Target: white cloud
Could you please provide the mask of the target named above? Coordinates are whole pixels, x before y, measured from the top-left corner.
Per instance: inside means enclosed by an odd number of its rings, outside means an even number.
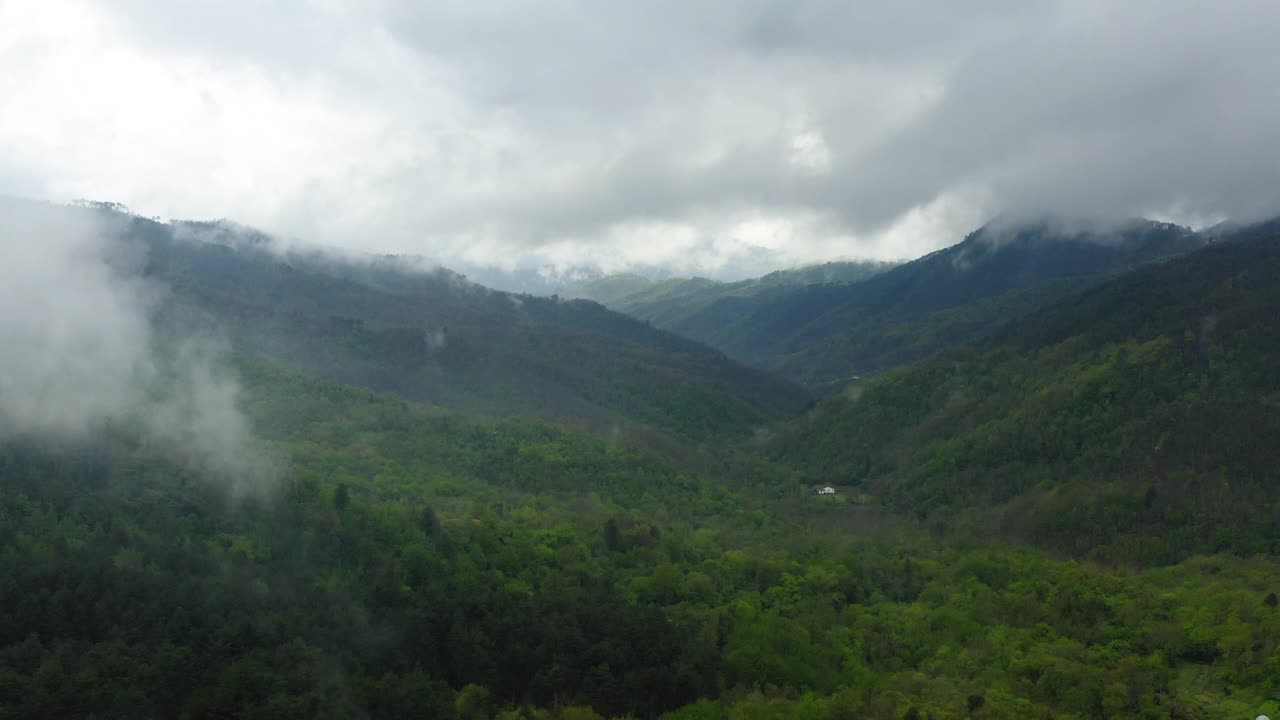
[[[165,289],[141,279],[142,251],[122,241],[121,217],[6,200],[0,203],[0,306],[6,309],[0,316],[0,378],[0,440],[43,438],[77,441],[90,440],[112,422],[137,429],[137,436],[221,482],[235,496],[262,490],[274,475],[272,462],[256,448],[248,420],[239,410],[239,384],[222,363],[218,345],[211,338],[157,334],[153,322]]]
[[[1255,216],[1280,211],[1280,105],[1269,90],[1280,63],[1270,29],[1280,24],[1280,5],[1242,0],[1212,7],[1186,0],[1140,0],[1122,5],[1062,0],[851,4],[833,0],[561,3],[290,0],[275,2],[0,0],[0,191],[64,200],[81,196],[123,202],[146,215],[229,218],[314,242],[360,249],[511,264],[524,255],[577,264],[592,257],[617,263],[695,259],[723,268],[749,244],[777,250],[776,261],[862,255],[900,258],[953,241],[991,213],[1016,209],[1194,218]],[[760,244],[740,236],[758,222],[771,227]]]

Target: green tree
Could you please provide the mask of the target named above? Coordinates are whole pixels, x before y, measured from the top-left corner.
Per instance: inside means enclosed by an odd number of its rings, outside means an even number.
[[[494,708],[491,693],[486,687],[476,684],[468,684],[459,691],[455,701],[455,708],[461,720],[492,720],[494,713]]]

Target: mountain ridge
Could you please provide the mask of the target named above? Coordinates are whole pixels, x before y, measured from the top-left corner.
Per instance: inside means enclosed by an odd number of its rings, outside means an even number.
[[[226,338],[237,352],[259,353],[289,368],[430,403],[488,415],[525,415],[590,427],[603,432],[651,428],[696,442],[726,433],[747,437],[758,427],[802,410],[811,401],[804,389],[733,361],[715,350],[592,303],[515,295],[474,285],[450,270],[426,270],[395,257],[371,258],[366,263],[311,251],[279,250],[266,234],[225,223],[159,222],[122,213],[115,207],[71,208],[31,203],[10,206],[35,213],[33,234],[61,223],[103,223],[92,230],[112,235],[122,268],[168,293],[153,319],[172,337],[195,331]]]
[[[853,282],[772,288],[754,294],[719,298],[680,318],[653,316],[657,325],[716,347],[741,361],[772,370],[821,392],[837,389],[839,379],[881,371],[982,336],[1023,313],[1065,296],[1101,278],[1201,247],[1210,240],[1186,228],[1168,223],[1138,220],[1111,225],[1053,220],[990,223],[967,235],[961,242]],[[644,318],[653,308],[631,307],[626,310]]]
[[[980,341],[852,385],[791,425],[781,435],[774,457],[805,467],[811,478],[863,485],[889,505],[938,529],[962,527],[979,535],[1014,538],[1076,555],[1116,561],[1173,562],[1200,551],[1274,552],[1280,513],[1274,498],[1275,437],[1280,435],[1280,381],[1272,366],[1280,345],[1273,318],[1280,316],[1280,233],[1258,225],[1187,255],[1126,273],[1032,312]]]

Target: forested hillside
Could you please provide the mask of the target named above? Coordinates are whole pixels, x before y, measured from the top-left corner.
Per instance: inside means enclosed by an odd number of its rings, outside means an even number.
[[[564,295],[595,300],[615,310],[652,323],[660,328],[673,328],[692,321],[721,300],[752,296],[780,288],[799,288],[812,285],[842,285],[861,281],[895,267],[898,263],[868,260],[832,262],[773,272],[761,277],[734,282],[720,282],[704,278],[673,278],[655,282],[633,274],[610,275],[570,285],[564,291]]]
[[[1177,225],[1138,221],[1114,227],[1061,221],[1019,222],[1003,221],[980,228],[956,245],[854,283],[780,286],[750,294],[732,294],[698,306],[623,301],[615,306],[661,327],[720,349],[736,358],[777,372],[822,393],[838,390],[850,377],[885,370],[982,337],[1007,322],[1060,299],[1104,277],[1203,246],[1207,239]]]
[[[800,412],[810,400],[807,393],[796,385],[731,360],[716,351],[589,302],[514,295],[488,290],[444,269],[424,270],[396,258],[341,257],[313,252],[280,252],[262,234],[220,223],[161,223],[108,211],[52,207],[40,209],[51,225],[69,213],[102,215],[121,247],[140,255],[143,277],[159,284],[168,295],[158,319],[181,335],[197,329],[228,338],[236,349],[341,382],[397,393],[412,399],[494,416],[533,416],[602,430],[652,428],[696,441],[711,437],[746,436],[762,425]]]
[[[430,718],[527,720],[803,718],[841,720],[1246,718],[1280,711],[1280,579],[1274,438],[1280,435],[1274,361],[1280,354],[1280,241],[1268,226],[1233,231],[1197,254],[1128,274],[1026,316],[980,343],[855,384],[798,419],[788,417],[806,397],[791,385],[597,305],[492,293],[447,272],[423,273],[397,257],[356,264],[324,254],[268,252],[266,238],[223,224],[163,224],[125,217],[132,254],[104,241],[63,244],[61,261],[32,267],[50,280],[6,333],[32,346],[8,345],[0,395],[0,718]]]
[[[804,466],[812,477],[859,484],[896,508],[929,524],[1024,540],[1076,556],[1147,562],[1172,562],[1199,552],[1273,553],[1280,549],[1280,507],[1277,503],[1280,424],[1280,330],[1280,235],[1255,229],[1188,256],[1130,273],[1024,318],[987,341],[852,386],[791,427],[777,445],[777,457]]]
[[[1208,557],[1141,573],[1114,572],[1001,545],[944,547],[903,529],[874,535],[846,524],[847,505],[802,494],[788,470],[749,458],[717,475],[687,472],[644,453],[531,421],[480,422],[242,359],[247,408],[284,470],[278,481],[236,504],[207,479],[151,453],[126,426],[78,448],[8,442],[0,456],[0,531],[0,717],[347,718],[352,716],[577,720],[607,717],[730,718],[1222,718],[1276,711],[1273,680],[1280,671],[1280,570],[1271,558]]]
[[[1280,92],[1280,2],[882,2],[693,0],[689,2],[0,0],[0,720],[1280,720]]]

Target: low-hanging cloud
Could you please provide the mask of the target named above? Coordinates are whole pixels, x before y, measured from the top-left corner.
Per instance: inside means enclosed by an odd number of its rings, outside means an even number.
[[[111,423],[133,428],[152,450],[172,456],[223,484],[235,497],[264,490],[274,477],[274,464],[254,441],[250,424],[239,408],[239,383],[222,361],[222,350],[215,338],[162,336],[154,326],[155,313],[165,298],[164,288],[142,279],[143,256],[124,236],[123,215],[0,200],[0,348],[0,440],[49,439],[74,443],[91,440]]]
[[[1039,213],[1108,217],[1149,216],[1192,224],[1254,219],[1280,211],[1280,99],[1272,89],[1280,68],[1280,4],[1259,0],[1209,4],[1192,0],[1006,0],[851,3],[838,0],[700,0],[432,3],[403,0],[286,0],[276,3],[127,0],[106,7],[77,0],[51,0],[0,16],[0,183],[51,198],[116,196],[143,212],[175,217],[232,217],[275,233],[361,250],[499,262],[552,249],[562,264],[621,257],[638,266],[680,260],[690,249],[733,238],[798,261],[850,256],[904,257],[956,241],[988,216]]]

